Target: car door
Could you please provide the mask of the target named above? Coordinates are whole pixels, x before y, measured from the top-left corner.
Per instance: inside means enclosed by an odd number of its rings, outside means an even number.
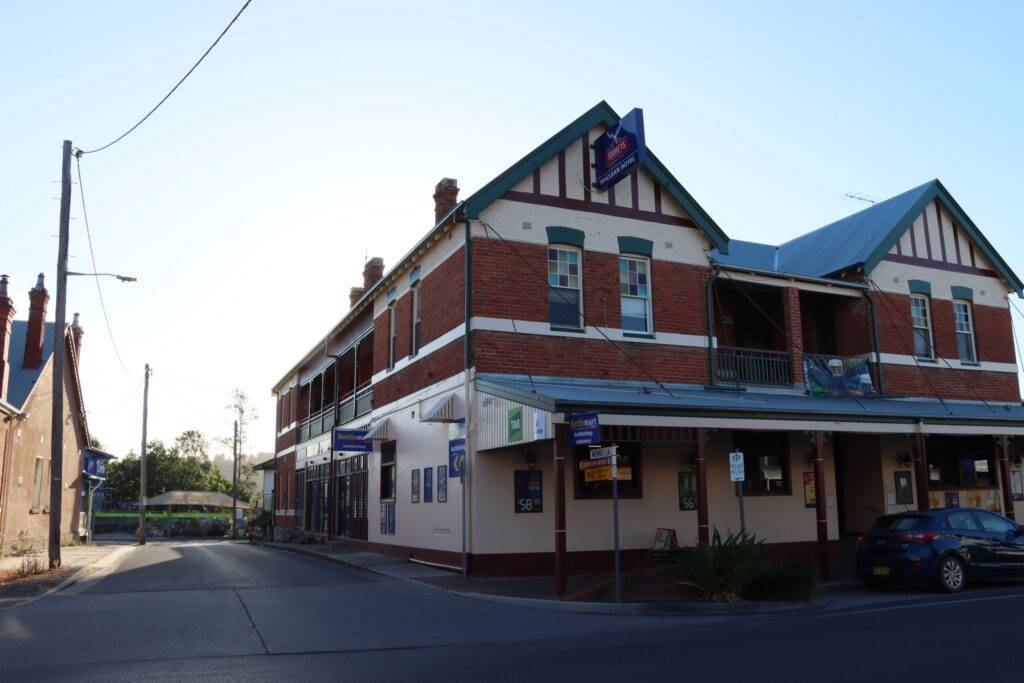
[[[959,540],[961,551],[970,563],[972,573],[979,574],[988,574],[994,570],[995,559],[990,544],[991,539],[971,512],[965,509],[955,509],[948,513],[945,525],[948,533]]]
[[[1003,517],[986,511],[977,510],[973,513],[989,539],[987,544],[993,559],[993,565],[1000,573],[1013,574],[1024,573],[1024,537],[1019,533],[1017,525]]]

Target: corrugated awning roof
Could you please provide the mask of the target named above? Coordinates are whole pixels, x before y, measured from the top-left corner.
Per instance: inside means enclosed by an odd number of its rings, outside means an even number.
[[[996,424],[1024,427],[1024,405],[912,398],[836,398],[814,397],[802,394],[708,389],[698,385],[665,384],[670,393],[652,383],[535,376],[531,379],[524,376],[479,373],[475,385],[480,391],[504,397],[549,411],[572,412],[593,409],[636,414],[669,414],[732,417],[756,416],[775,419],[831,419],[906,423],[910,425],[920,420]]]
[[[449,423],[456,422],[460,419],[456,416],[456,397],[454,392],[449,394],[436,401],[429,410],[421,413],[420,422]]]
[[[366,439],[387,441],[393,439],[390,419],[386,417],[370,427],[365,437]]]

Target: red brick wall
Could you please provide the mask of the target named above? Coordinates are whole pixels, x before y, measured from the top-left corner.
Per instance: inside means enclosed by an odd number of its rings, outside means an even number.
[[[873,326],[870,303],[863,297],[855,299],[835,297],[833,305],[837,354],[843,356],[857,356],[874,352],[873,334],[872,330]],[[879,321],[884,313],[879,310]]]
[[[473,246],[473,316],[479,316],[548,322],[547,245],[507,243],[492,239],[474,238]],[[710,271],[706,268],[652,259],[651,267],[653,316],[656,332],[705,335],[706,312],[704,287]],[[617,255],[584,250],[582,255],[584,316],[588,325],[617,328],[621,325],[620,299]]]
[[[479,372],[588,377],[604,379],[651,381],[645,371],[663,382],[709,383],[707,354],[706,349],[642,343],[617,343],[633,360],[628,359],[614,346],[605,340],[533,335],[515,335],[510,332],[478,331],[473,332],[474,364]]]
[[[400,370],[392,371],[373,386],[373,403],[375,407],[384,406],[408,394],[431,385],[461,372],[464,366],[464,350],[463,339],[459,338],[432,353],[426,359],[417,361]]]
[[[990,372],[970,370],[955,371],[947,368],[907,366],[903,365],[883,364],[884,379],[886,393],[890,394],[933,397],[937,394],[944,399],[980,400],[1016,402],[1020,400],[1017,375],[1013,373]]]

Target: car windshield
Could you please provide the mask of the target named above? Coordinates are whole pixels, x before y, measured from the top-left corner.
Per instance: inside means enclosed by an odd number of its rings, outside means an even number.
[[[872,531],[907,531],[925,529],[928,525],[931,519],[927,516],[921,515],[894,515],[879,517],[872,528]]]

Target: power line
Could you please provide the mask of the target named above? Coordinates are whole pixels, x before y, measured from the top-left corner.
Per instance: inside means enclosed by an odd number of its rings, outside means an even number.
[[[81,154],[90,154],[107,149],[127,136],[140,126],[173,94],[201,63],[219,42],[250,4],[252,0],[247,0],[241,8],[224,29],[196,62],[157,104],[141,119],[121,135],[105,145],[91,150],[77,150]]]
[[[152,379],[163,388],[171,398],[197,416],[211,422],[227,425],[232,423],[222,419],[214,418],[192,407],[188,401],[182,399],[164,383],[154,373]]]
[[[161,371],[163,376],[188,384],[213,392],[231,395],[234,391],[215,388],[195,381],[171,374],[165,371]]]
[[[87,213],[80,167],[80,156],[76,155],[76,164],[79,192],[81,200],[83,215],[83,221],[86,229],[87,239],[93,271],[102,312],[110,340],[116,357],[124,372],[130,376],[132,376],[121,356],[113,334],[103,296],[101,284],[95,257]]]
[[[140,379],[128,395],[116,406],[112,408],[97,411],[93,410],[86,410],[87,416],[102,415],[120,410],[138,391],[142,384],[143,380]]]

